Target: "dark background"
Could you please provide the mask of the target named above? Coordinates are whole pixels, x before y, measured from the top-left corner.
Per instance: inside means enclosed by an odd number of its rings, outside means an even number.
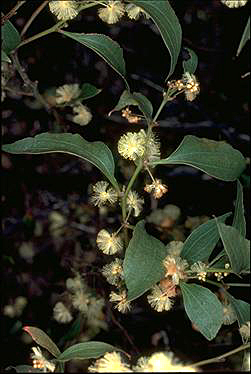
[[[72,275],[69,264],[64,263],[61,256],[70,256],[76,238],[81,244],[83,253],[93,249],[87,233],[66,233],[61,244],[63,250],[59,252],[48,232],[48,214],[55,209],[67,215],[69,222],[75,217],[74,209],[80,204],[88,205],[88,185],[103,178],[99,171],[74,158],[56,154],[33,156],[5,154],[2,167],[2,211],[3,233],[2,288],[2,305],[6,305],[18,295],[27,296],[28,304],[19,320],[2,317],[2,346],[6,353],[2,359],[1,367],[29,363],[29,349],[21,340],[21,325],[32,325],[45,329],[57,343],[68,329],[52,320],[51,293],[62,293],[64,281]],[[218,140],[225,140],[248,157],[249,136],[248,77],[242,78],[249,70],[249,41],[237,59],[235,55],[248,17],[248,6],[230,10],[218,0],[170,1],[181,23],[183,34],[182,48],[188,47],[194,50],[198,56],[199,62],[196,75],[200,83],[201,93],[195,101],[187,102],[181,96],[161,112],[157,132],[162,145],[162,156],[173,151],[187,134]],[[38,80],[41,93],[53,86],[58,86],[68,83],[90,83],[102,89],[101,94],[85,102],[93,112],[93,122],[82,128],[66,118],[67,110],[59,112],[61,122],[56,124],[55,119],[42,108],[34,110],[24,99],[8,96],[2,104],[2,143],[7,143],[46,131],[66,131],[80,134],[88,141],[102,140],[112,149],[115,159],[119,159],[116,147],[119,138],[124,132],[137,130],[144,126],[130,125],[117,113],[108,118],[107,114],[116,104],[124,88],[124,84],[120,77],[93,52],[74,41],[57,34],[52,34],[20,48],[19,57],[31,80]],[[104,33],[118,42],[124,51],[128,80],[133,91],[141,92],[150,99],[156,112],[162,97],[162,92],[169,67],[169,55],[161,38],[148,20],[141,18],[135,23],[124,17],[119,23],[109,26],[96,17],[96,8],[91,8],[69,23],[67,30],[73,32]],[[125,316],[115,311],[116,318],[132,338],[140,353],[152,352],[151,337],[156,331],[165,330],[168,334],[170,348],[183,360],[197,361],[218,355],[241,344],[237,324],[221,328],[221,336],[231,335],[230,343],[213,341],[209,342],[193,329],[181,305],[167,313],[155,313],[143,298],[139,298],[135,311]],[[206,177],[203,173],[188,167],[159,167],[156,172],[169,187],[169,193],[159,201],[159,208],[169,203],[181,207],[183,220],[187,216],[220,215],[233,210],[237,184]],[[96,335],[95,340],[105,341],[121,347],[131,354],[136,355],[135,349],[129,343],[119,328],[109,320],[110,331]],[[30,27],[25,37],[33,35],[53,25],[54,18],[46,7]],[[28,1],[11,20],[19,31],[40,2]],[[18,248],[23,241],[33,240],[37,250],[32,264],[27,264],[18,254]],[[94,279],[90,274],[86,280],[107,298],[111,288],[100,276]],[[247,225],[249,229],[249,178],[247,169],[242,176]],[[38,294],[22,282],[22,273],[27,273],[40,290]],[[89,222],[99,230],[102,225],[97,208],[92,208],[93,215]],[[34,228],[37,220],[43,222],[45,228],[42,237],[34,240]],[[226,365],[221,363],[208,366],[208,370],[232,369],[235,363],[230,360]],[[176,69],[171,79],[179,79],[182,73],[183,48]],[[234,287],[232,294],[238,298],[248,301],[248,292]],[[14,6],[15,0],[2,3],[2,10],[5,14]],[[107,260],[97,258],[92,266],[96,269]],[[146,199],[146,214],[150,213],[150,201]],[[161,340],[157,350],[165,349]],[[123,179],[121,172],[117,169],[117,176]],[[74,371],[70,364],[68,369]],[[153,88],[151,82],[158,87]]]

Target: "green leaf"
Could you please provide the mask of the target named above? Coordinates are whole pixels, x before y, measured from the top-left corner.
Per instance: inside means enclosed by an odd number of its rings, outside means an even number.
[[[185,310],[188,316],[191,321],[198,329],[208,340],[212,340],[217,334],[222,324],[223,320],[223,308],[220,302],[216,296],[208,289],[204,287],[194,284],[190,284],[182,282],[181,281],[180,285],[183,297]]]
[[[26,326],[22,328],[24,329],[23,330],[30,334],[30,335],[35,342],[49,351],[52,355],[56,357],[60,355],[61,352],[60,351],[56,345],[46,333],[42,330],[36,327]]]
[[[94,34],[76,33],[63,31],[59,31],[64,35],[69,37],[91,49],[94,51],[106,61],[124,80],[128,89],[130,89],[125,76],[126,74],[125,66],[125,62],[123,56],[123,51],[117,42],[113,41],[110,37],[100,34]]]
[[[249,18],[246,25],[243,33],[241,39],[236,55],[237,56],[239,56],[240,53],[246,43],[250,38],[250,18]]]
[[[198,261],[202,261],[204,262],[208,260],[220,237],[217,225],[215,219],[212,219],[207,222],[201,225],[192,231],[192,232],[185,241],[181,253],[181,257],[187,260],[190,265]],[[226,218],[230,216],[232,213],[227,213],[217,218],[219,222],[225,222]]]
[[[163,243],[146,232],[144,226],[144,220],[140,220],[134,228],[133,236],[128,245],[125,255],[123,266],[125,281],[128,291],[128,300],[133,300],[140,296],[144,293],[164,277],[165,271],[162,263],[167,254],[167,249]]]
[[[82,158],[90,162],[100,169],[103,174],[108,178],[115,188],[117,188],[117,182],[114,176],[114,169],[115,169],[113,156],[109,148],[103,143],[99,141],[90,143],[77,134],[65,133],[58,134],[48,133],[43,133],[35,136],[34,138],[30,137],[17,141],[11,144],[2,145],[2,149],[6,152],[17,154],[35,154],[59,152],[66,153]]]
[[[182,32],[180,24],[178,19],[175,13],[167,0],[157,0],[153,1],[145,0],[131,0],[130,2],[140,7],[147,12],[157,26],[165,44],[170,54],[171,60],[170,69],[168,75],[166,78],[167,80],[171,74],[172,74],[175,68],[178,58],[180,52],[181,44]],[[160,56],[156,56],[157,59]]]
[[[235,273],[239,274],[243,270],[248,270],[250,266],[250,252],[249,241],[242,236],[237,229],[231,226],[228,226],[221,222],[217,222],[218,230],[226,252],[229,258],[230,263],[232,268]]]
[[[103,355],[107,352],[119,351],[123,352],[122,350],[111,345],[106,343],[95,341],[91,341],[89,342],[79,343],[72,346],[68,348],[62,353],[57,357],[57,361],[67,361],[73,359],[84,359],[97,358]]]
[[[163,165],[172,164],[183,164],[191,166],[203,171],[209,175],[224,181],[233,181],[237,179],[245,168],[246,164],[245,159],[241,153],[230,145],[222,141],[216,141],[198,137],[191,135],[186,135],[179,146],[168,158],[150,163],[152,165],[165,164]]]
[[[76,99],[79,100],[86,100],[95,96],[101,92],[103,90],[97,88],[91,84],[87,83],[84,83],[81,87],[81,91],[80,96]]]
[[[234,227],[239,231],[241,235],[245,238],[246,234],[246,224],[244,212],[243,195],[243,189],[241,184],[239,180],[237,180],[237,195],[235,205],[235,209],[233,221],[233,227]]]
[[[235,299],[232,295],[225,291],[229,301],[231,304],[237,316],[239,327],[249,321],[250,321],[250,304],[239,299]]]
[[[183,63],[183,68],[184,72],[188,72],[192,74],[195,72],[198,64],[198,58],[194,51],[189,48],[186,47],[185,49],[187,50],[190,56],[188,60],[184,60]]]
[[[109,116],[115,111],[118,111],[122,109],[127,106],[131,105],[138,106],[140,110],[144,115],[146,119],[151,120],[153,111],[153,108],[151,103],[145,96],[140,93],[135,92],[131,94],[128,90],[124,90],[120,98],[118,103],[113,110],[110,111]]]
[[[21,38],[18,31],[17,30],[9,20],[4,23],[4,24],[1,28],[2,37],[1,35],[2,41],[2,48],[6,54],[8,54],[18,46],[21,41]]]
[[[11,60],[2,48],[1,53],[1,61],[4,62],[11,63]]]
[[[214,262],[212,266],[212,267],[217,268],[222,268],[220,269],[224,268],[225,264],[228,263],[229,263],[229,259],[224,249],[214,258]]]

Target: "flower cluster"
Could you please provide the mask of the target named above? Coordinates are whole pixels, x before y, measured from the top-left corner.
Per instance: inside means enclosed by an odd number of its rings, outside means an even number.
[[[206,270],[208,267],[206,264],[200,261],[198,261],[192,265],[190,269],[195,273],[197,273],[197,275],[198,279],[205,282],[206,280],[207,273]]]
[[[116,309],[122,313],[125,313],[130,310],[130,303],[127,299],[127,294],[125,290],[123,290],[118,293],[115,293],[113,290],[110,294],[110,301],[113,302],[117,303],[115,306]]]
[[[144,155],[145,149],[145,136],[143,136],[141,131],[137,133],[128,132],[121,137],[118,143],[118,152],[126,159],[132,160],[134,161],[138,158],[142,157]]]
[[[57,302],[53,309],[53,315],[55,320],[60,323],[69,323],[73,318],[70,311],[68,309],[62,302]]]
[[[174,90],[175,95],[178,91],[178,93],[184,92],[185,96],[188,101],[193,101],[199,93],[200,91],[200,87],[195,75],[188,72],[185,72],[182,77],[182,79],[178,80],[169,81],[168,84],[169,89],[170,89]]]
[[[97,245],[100,250],[104,253],[108,255],[112,255],[116,253],[121,251],[123,248],[123,242],[120,236],[113,234],[115,233],[110,234],[107,230],[103,229],[98,233],[97,238]]]
[[[96,362],[88,368],[88,371],[93,372],[113,372],[117,373],[122,372],[132,372],[129,368],[128,364],[124,363],[122,360],[120,353],[114,352],[110,352],[112,353],[106,353],[103,358],[96,360]]]
[[[108,1],[107,4],[101,4],[105,7],[104,8],[100,8],[98,12],[98,15],[102,20],[103,21],[109,24],[113,24],[120,20],[123,15],[125,11],[124,5],[123,5],[121,1],[111,0],[112,1]]]
[[[151,288],[151,294],[147,296],[147,299],[150,305],[158,312],[166,311],[170,310],[173,304],[173,300],[169,298],[176,296],[174,295],[176,295],[175,285],[174,287],[173,283],[167,280],[164,280],[159,283],[159,285],[156,285]]]
[[[158,199],[162,197],[164,193],[165,194],[168,190],[168,188],[166,185],[162,184],[160,179],[156,179],[152,184],[147,184],[144,188],[145,191],[149,193],[153,192],[153,194],[154,198]]]
[[[49,373],[50,372],[54,372],[56,365],[53,363],[49,361],[44,357],[40,348],[38,347],[32,347],[33,354],[31,356],[33,360],[33,368],[36,369],[44,369],[42,370],[46,372],[48,368]]]
[[[113,285],[117,286],[120,281],[122,276],[123,276],[123,270],[122,266],[123,262],[121,259],[117,258],[115,258],[115,260],[109,264],[108,264],[104,266],[103,267],[101,271],[103,275],[110,284]]]
[[[140,16],[143,15],[147,18],[150,18],[148,14],[141,8],[140,7],[133,4],[127,4],[125,9],[129,18],[133,20],[135,20],[139,19]]]
[[[75,83],[77,84],[66,84],[56,89],[56,103],[59,104],[64,104],[68,103],[77,98],[78,98],[81,92],[80,87],[79,89],[79,84]]]
[[[221,3],[225,5],[230,8],[236,8],[241,7],[246,5],[247,1],[248,0],[221,0]]]
[[[175,285],[178,285],[181,279],[185,279],[186,277],[185,269],[189,266],[188,265],[187,261],[178,256],[175,256],[167,255],[163,262],[164,268],[165,266],[166,272],[165,277],[171,277],[172,281]]]
[[[78,103],[73,107],[73,111],[75,114],[72,119],[74,123],[81,125],[86,125],[91,121],[92,117],[92,115],[89,108],[86,106],[80,103]]]
[[[142,119],[138,116],[131,113],[133,112],[127,107],[127,108],[122,110],[122,117],[126,118],[129,123],[137,123]]]
[[[239,330],[241,335],[245,341],[249,341],[250,339],[250,321],[246,322],[245,324],[241,325],[240,329]]]
[[[128,193],[127,200],[127,210],[133,209],[134,211],[134,216],[137,217],[140,213],[142,209],[144,202],[144,200],[140,198],[137,192],[135,191],[131,191]]]
[[[223,278],[224,277],[228,276],[230,274],[227,272],[223,272],[225,273],[219,272],[215,272],[214,275],[217,279],[217,281],[221,281]],[[225,264],[225,269],[229,269],[230,268],[230,264],[228,263]]]
[[[57,0],[51,0],[49,3],[49,8],[52,13],[59,19],[57,20],[62,20],[64,21],[72,19],[76,17],[78,13],[78,6],[77,1],[69,1],[63,0],[65,1]]]
[[[109,187],[108,189],[109,183],[105,181],[100,181],[93,185],[92,187],[93,195],[91,198],[91,202],[96,206],[100,207],[106,205],[107,203],[114,204],[117,200],[118,196],[116,191],[113,188]]]

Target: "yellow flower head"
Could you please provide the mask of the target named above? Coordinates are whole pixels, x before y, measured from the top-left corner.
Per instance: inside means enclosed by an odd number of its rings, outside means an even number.
[[[77,114],[73,116],[73,122],[74,122],[80,125],[86,125],[91,121],[92,117],[92,115],[88,107],[80,103],[77,104],[77,105],[73,107],[73,112]]]
[[[72,19],[76,17],[78,13],[77,7],[77,3],[76,1],[56,0],[51,0],[49,3],[49,8],[52,13],[59,19],[57,20],[68,20]]]
[[[197,274],[198,279],[202,281],[206,281],[206,278],[207,274],[206,269],[209,267],[206,264],[200,261],[198,261],[192,265],[190,269]]]
[[[76,98],[80,95],[81,91],[78,84],[66,84],[56,89],[56,103],[59,104],[63,104],[68,103],[72,100]],[[64,1],[59,1],[62,2]]]
[[[185,96],[188,101],[193,101],[196,97],[199,94],[200,90],[199,84],[194,74],[190,74],[189,72],[185,72],[182,77],[182,81],[185,87],[184,92],[185,92]]]
[[[117,373],[122,372],[131,372],[128,365],[122,361],[120,354],[116,352],[112,352],[110,353],[106,353],[103,358],[96,360],[95,364],[89,367],[87,371],[94,372],[113,372]]]
[[[108,188],[109,184],[108,182],[104,181],[100,181],[95,184],[92,188],[94,194],[91,198],[91,202],[95,205],[99,207],[100,207],[108,203],[113,204],[116,202],[117,198],[118,198],[117,193],[113,188]]]
[[[163,263],[166,270],[165,278],[166,277],[171,277],[173,283],[177,285],[178,284],[179,284],[180,279],[185,279],[186,277],[185,269],[186,269],[188,265],[187,261],[182,259],[181,257],[168,255],[164,260]]]
[[[160,159],[160,144],[155,134],[151,131],[147,136],[144,130],[142,129],[141,128],[140,133],[141,135],[144,140],[145,147],[144,158],[148,161],[150,162],[155,161]]]
[[[128,132],[121,137],[118,143],[118,151],[125,159],[129,159],[135,161],[138,157],[142,157],[144,155],[145,147],[145,137],[144,135],[143,137],[141,132],[136,133]]]
[[[82,313],[86,313],[88,309],[88,307],[90,300],[90,293],[86,292],[82,290],[76,290],[72,296],[72,304],[74,307],[76,309],[82,312]]]
[[[118,303],[115,306],[115,308],[119,310],[121,313],[125,313],[130,310],[130,303],[127,299],[127,295],[125,290],[118,294],[113,291],[110,294],[110,301]]]
[[[109,24],[113,24],[117,22],[123,15],[125,11],[124,5],[120,2],[122,1],[117,1],[113,0],[115,1],[108,1],[108,4],[104,5],[106,7],[99,9],[98,14],[98,15],[102,20],[103,21]]]
[[[144,187],[144,190],[149,193],[153,192],[153,194],[154,198],[158,199],[162,197],[164,193],[165,194],[168,190],[168,187],[160,182],[162,181],[158,179],[157,179],[151,184],[149,184]]]
[[[171,300],[169,295],[167,291],[163,291],[163,289],[157,285],[154,285],[151,290],[151,294],[147,296],[147,299],[150,305],[158,312],[166,311],[170,310],[173,304],[173,301]]]
[[[101,271],[103,275],[107,280],[110,284],[114,285],[118,285],[119,282],[123,273],[123,269],[122,264],[123,266],[123,262],[121,259],[117,258],[112,262],[104,266]]]
[[[241,7],[245,5],[246,5],[247,1],[248,0],[221,0],[221,2],[225,5],[230,8],[236,8]]]
[[[108,255],[112,255],[122,250],[123,248],[123,243],[121,237],[114,234],[109,235],[109,232],[104,229],[103,229],[98,233],[97,238],[97,245],[100,250],[104,253]]]
[[[139,197],[138,193],[135,191],[131,191],[128,193],[127,200],[127,210],[132,209],[134,210],[134,216],[137,217],[140,213],[142,209],[142,205],[144,204],[144,200],[140,198]]]

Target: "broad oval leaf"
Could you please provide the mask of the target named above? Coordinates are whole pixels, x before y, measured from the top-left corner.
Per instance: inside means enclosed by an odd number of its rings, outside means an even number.
[[[232,306],[237,316],[239,327],[249,321],[250,321],[250,304],[239,299],[234,298],[231,294],[226,291],[225,290],[228,299]]]
[[[220,237],[216,221],[215,219],[212,219],[207,222],[201,225],[192,231],[192,232],[185,241],[181,253],[181,257],[187,260],[190,265],[198,261],[204,262],[208,260]],[[230,216],[231,212],[218,217],[218,222],[225,222],[226,218]]]
[[[20,44],[21,40],[21,38],[19,33],[17,30],[9,20],[7,20],[1,28],[2,37],[1,35],[2,41],[2,49],[8,54],[13,50]]]
[[[119,44],[106,35],[98,34],[92,33],[94,34],[77,33],[69,32],[60,30],[60,33],[71,38],[80,43],[93,50],[107,62],[124,80],[128,89],[130,89],[125,76],[126,75],[125,62],[123,56],[123,51]]]
[[[60,351],[56,345],[46,333],[42,330],[36,327],[29,326],[25,326],[24,328],[23,326],[23,330],[30,334],[30,335],[35,342],[41,346],[47,349],[53,356],[57,357],[59,356],[61,352]]]
[[[223,309],[222,305],[216,296],[208,289],[199,285],[181,282],[180,285],[184,302],[185,310],[188,316],[191,321],[206,339],[212,340],[217,334],[222,324],[223,320]]]
[[[236,55],[237,56],[239,56],[240,53],[243,48],[248,40],[250,39],[250,18],[249,18],[246,25],[243,33],[241,39]]]
[[[124,353],[126,353],[124,351],[109,344],[101,342],[95,341],[91,341],[89,342],[79,343],[72,346],[68,348],[62,353],[57,357],[57,361],[68,361],[72,359],[84,359],[97,358],[103,355],[107,352],[120,351]]]
[[[242,236],[237,229],[231,226],[226,225],[216,220],[220,236],[224,246],[224,248],[229,258],[230,264],[231,262],[231,267],[235,273],[239,273],[243,270],[248,270],[250,267],[250,245],[249,241]]]
[[[88,142],[78,134],[64,133],[59,134],[49,133],[42,133],[34,137],[30,137],[19,140],[11,144],[2,145],[2,149],[6,152],[17,154],[38,154],[59,152],[66,153],[82,158],[90,162],[100,169],[103,174],[108,178],[115,188],[119,188],[117,182],[114,176],[114,169],[115,169],[113,156],[109,148],[103,143],[99,141],[93,142]]]
[[[130,301],[135,299],[143,294],[164,277],[165,271],[162,263],[167,254],[167,250],[164,244],[160,241],[147,233],[144,227],[144,220],[140,220],[136,225],[132,237],[126,250],[123,266],[125,281],[128,291],[128,300]]]
[[[93,85],[88,83],[84,83],[81,87],[81,91],[80,96],[76,99],[79,100],[86,100],[95,96],[99,94],[102,90],[97,88]]]
[[[140,93],[135,92],[131,94],[128,90],[124,90],[120,98],[118,103],[115,107],[114,109],[109,112],[109,117],[114,111],[118,111],[129,105],[131,105],[138,106],[141,111],[144,115],[147,120],[151,120],[153,111],[153,108],[151,103],[145,96]]]
[[[241,184],[239,180],[237,180],[237,195],[235,204],[235,208],[233,222],[233,227],[234,227],[239,231],[241,235],[245,238],[246,234],[246,224],[244,212],[243,195],[243,189]]]
[[[186,47],[185,49],[188,51],[190,57],[189,58],[189,59],[183,61],[183,68],[184,72],[188,72],[192,74],[196,71],[198,63],[198,58],[195,52],[189,48]]]
[[[245,168],[246,164],[245,159],[241,153],[230,145],[222,141],[216,141],[204,138],[199,138],[192,135],[187,135],[176,150],[167,158],[152,162],[151,165],[166,164],[183,164],[191,166],[203,171],[209,175],[224,181],[233,181],[238,178]]]
[[[170,54],[171,58],[170,70],[166,79],[172,74],[175,68],[178,58],[180,51],[181,46],[182,32],[180,24],[178,19],[174,11],[167,0],[157,0],[153,1],[145,0],[131,0],[130,2],[140,7],[145,10],[152,19],[158,28],[160,33],[167,48]]]

